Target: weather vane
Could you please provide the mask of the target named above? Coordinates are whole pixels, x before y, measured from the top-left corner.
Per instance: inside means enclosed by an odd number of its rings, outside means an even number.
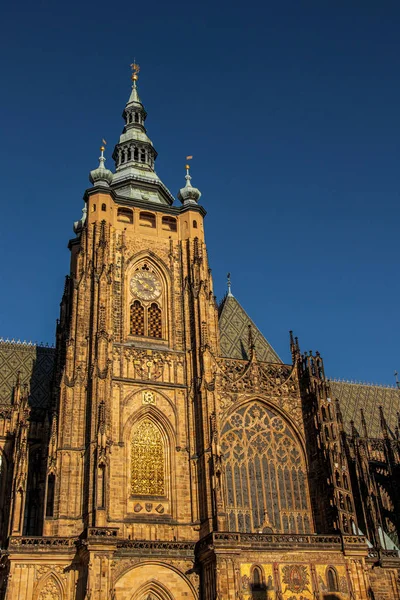
[[[186,157],[186,161],[192,160],[193,158],[193,156],[191,155],[187,156]],[[187,164],[185,166],[186,169],[189,174],[190,165],[189,165],[187,161]]]
[[[135,61],[130,65],[132,70],[132,74],[131,78],[133,82],[137,81],[140,70],[140,66]]]

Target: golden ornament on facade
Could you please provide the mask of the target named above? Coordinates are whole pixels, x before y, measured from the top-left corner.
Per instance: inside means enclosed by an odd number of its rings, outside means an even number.
[[[143,404],[150,404],[155,405],[156,403],[155,398],[153,392],[147,390],[143,392],[143,401],[142,399]]]
[[[134,62],[130,65],[132,70],[132,75],[131,77],[132,81],[137,81],[140,70],[140,65]]]
[[[164,454],[164,446],[161,433],[154,423],[151,420],[147,419],[140,422],[135,430],[132,438],[131,453],[131,491],[132,495],[160,496],[165,495],[165,477]]]
[[[130,282],[130,289],[132,294],[142,300],[148,301],[157,299],[161,294],[161,283],[154,273],[147,271],[140,270],[133,275]]]

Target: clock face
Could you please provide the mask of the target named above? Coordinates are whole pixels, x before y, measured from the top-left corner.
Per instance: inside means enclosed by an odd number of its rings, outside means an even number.
[[[155,274],[148,271],[141,271],[136,272],[131,279],[130,283],[130,287],[132,294],[145,301],[153,300],[159,297],[161,293],[161,284]]]

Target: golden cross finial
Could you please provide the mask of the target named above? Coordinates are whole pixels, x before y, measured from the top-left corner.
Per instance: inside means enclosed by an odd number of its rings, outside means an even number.
[[[132,70],[132,74],[131,78],[134,82],[138,80],[138,76],[140,71],[140,66],[135,61],[130,65]]]

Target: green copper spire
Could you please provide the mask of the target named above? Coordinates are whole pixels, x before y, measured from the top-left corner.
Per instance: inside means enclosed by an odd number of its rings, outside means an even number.
[[[147,114],[139,96],[137,85],[139,66],[135,63],[131,66],[133,71],[132,78],[132,88],[130,96],[122,115],[125,121],[125,126],[113,153],[116,169],[113,178],[112,186],[119,195],[134,199],[163,204],[172,204],[174,199],[172,195],[159,178],[154,169],[154,164],[157,154],[150,139],[147,134],[145,124]]]
[[[196,205],[201,197],[201,193],[198,188],[196,188],[191,185],[191,181],[190,168],[189,164],[185,164],[186,172],[186,177],[185,175],[186,182],[185,186],[179,190],[178,194],[178,198],[182,203],[182,204],[186,206],[191,204]]]
[[[113,179],[113,175],[111,171],[105,168],[105,162],[106,160],[104,156],[105,146],[106,145],[102,145],[100,149],[101,154],[99,158],[99,165],[97,169],[91,171],[89,175],[89,179],[95,188],[97,186],[104,187],[109,187]],[[105,144],[105,140],[102,142]]]
[[[131,94],[129,99],[127,105],[128,106],[132,104],[138,104],[142,105],[138,92],[136,81],[134,78],[133,82]]]

